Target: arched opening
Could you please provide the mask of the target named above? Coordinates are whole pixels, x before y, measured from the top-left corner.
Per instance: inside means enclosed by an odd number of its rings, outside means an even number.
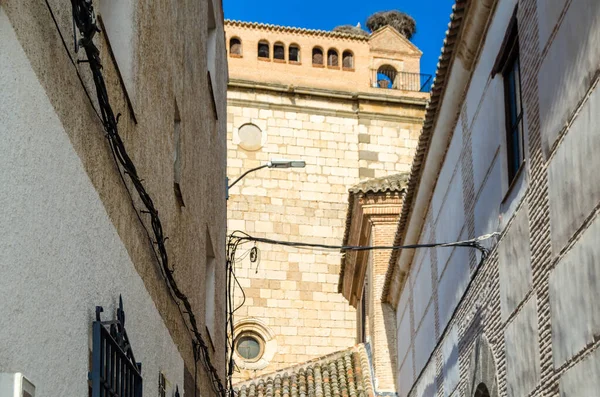
[[[487,387],[484,383],[480,383],[477,388],[475,392],[473,397],[491,397],[491,396]]]
[[[395,84],[397,75],[397,71],[393,66],[387,65],[383,65],[378,69],[377,74],[377,87],[382,88],[395,88]]]
[[[280,42],[276,42],[273,47],[274,51],[274,59],[279,60],[285,60],[285,48],[284,44]]]
[[[328,67],[338,67],[339,65],[339,58],[337,50],[333,49],[329,49],[327,53],[327,63]]]
[[[353,54],[351,51],[347,50],[343,52],[342,61],[342,65],[344,69],[354,69],[354,63]]]
[[[261,40],[258,44],[258,57],[261,58],[266,59],[270,59],[270,46],[268,42],[263,40]]]
[[[323,51],[322,49],[318,47],[314,47],[312,51],[312,61],[313,65],[323,65]]]
[[[229,45],[229,49],[230,55],[241,56],[242,54],[242,44],[240,39],[235,37],[234,37],[230,39]]]
[[[289,62],[300,62],[300,50],[299,46],[295,44],[291,44],[289,47],[288,54],[288,58]]]

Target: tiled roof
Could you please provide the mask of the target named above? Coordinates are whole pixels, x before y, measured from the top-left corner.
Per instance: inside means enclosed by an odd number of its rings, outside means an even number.
[[[364,345],[360,344],[347,350],[335,353],[292,367],[270,374],[261,376],[235,385],[234,389],[238,397],[306,397],[310,396],[321,397],[373,397],[374,393],[371,375],[371,364]]]
[[[404,193],[407,185],[408,177],[408,173],[397,174],[376,178],[369,179],[354,186],[349,189],[348,207],[343,241],[341,245],[346,246],[348,243],[353,215],[354,200],[356,195],[365,194],[378,194],[390,192]],[[338,293],[342,292],[343,279],[345,270],[345,262],[346,256],[342,254],[340,272],[338,282]]]
[[[400,173],[398,174],[390,175],[378,178],[374,178],[366,180],[350,188],[349,191],[350,195],[361,193],[374,193],[395,192],[401,192],[405,189],[408,178],[408,173]]]
[[[438,109],[444,94],[451,68],[451,62],[454,57],[456,46],[461,31],[463,19],[469,0],[455,0],[446,35],[437,66],[436,75],[432,87],[430,100],[426,110],[425,119],[413,162],[405,196],[401,215],[394,241],[394,245],[400,245],[404,239],[407,225],[417,193],[426,157],[429,150],[430,143],[438,113]],[[398,260],[399,250],[394,250],[391,255],[382,293],[382,299],[386,301],[395,268]]]
[[[270,24],[255,22],[248,22],[236,20],[230,20],[225,20],[225,25],[236,26],[248,28],[268,30],[272,31],[302,34],[309,35],[330,37],[337,38],[346,38],[359,41],[367,41],[370,39],[370,35],[363,35],[344,32],[329,31],[285,26]]]

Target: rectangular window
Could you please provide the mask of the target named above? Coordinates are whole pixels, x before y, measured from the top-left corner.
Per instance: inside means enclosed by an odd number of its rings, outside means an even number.
[[[206,234],[206,252],[205,261],[206,265],[205,282],[205,324],[212,340],[215,336],[215,304],[216,282],[216,260],[211,238],[208,228]]]
[[[507,141],[508,171],[509,183],[513,181],[524,160],[523,129],[523,110],[521,90],[520,67],[517,42],[515,44],[514,54],[508,63],[503,73],[504,80],[506,112]]]
[[[107,39],[109,51],[113,60],[122,84],[123,84],[129,108],[135,121],[134,106],[136,102],[135,94],[136,90],[136,80],[135,55],[136,35],[135,29],[136,13],[136,0],[102,0],[99,4],[99,14],[100,28]]]
[[[174,117],[173,132],[174,154],[174,192],[178,203],[180,207],[184,207],[185,205],[183,198],[181,186],[182,159],[181,146],[181,119],[177,103],[175,100],[174,105]]]
[[[522,99],[519,47],[518,25],[516,16],[517,14],[517,9],[515,9],[504,39],[501,49],[493,69],[492,75],[501,74],[503,78],[505,103],[506,145],[508,180],[509,186],[514,181],[525,159],[524,134],[524,115]]]

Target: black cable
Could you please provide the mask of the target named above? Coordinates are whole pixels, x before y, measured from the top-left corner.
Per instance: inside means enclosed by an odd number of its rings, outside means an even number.
[[[480,242],[498,235],[494,233],[478,237],[474,239],[453,242],[441,243],[437,242],[433,243],[393,246],[348,246],[334,245],[277,240],[267,238],[255,237],[240,231],[234,231],[231,236],[243,241],[247,241],[260,242],[268,244],[299,248],[307,248],[329,250],[334,250],[343,252],[381,250],[392,250],[411,249],[424,248],[447,247],[466,247],[478,249],[482,254],[487,255],[489,251]],[[236,235],[236,233],[241,235]]]
[[[70,52],[63,35],[60,29],[60,27],[53,11],[48,1],[49,0],[45,0],[48,9],[51,17],[55,25],[57,31],[70,61],[74,67],[79,81],[89,101],[91,106],[99,120],[102,121],[101,117],[93,102],[92,98],[85,85],[82,77],[77,67],[77,65]]]
[[[199,330],[189,299],[179,288],[173,276],[174,272],[169,265],[162,225],[158,213],[150,196],[145,189],[136,168],[128,154],[117,129],[117,121],[111,108],[105,82],[101,70],[102,68],[98,49],[93,42],[93,38],[99,30],[96,24],[94,11],[90,0],[71,0],[73,12],[73,17],[82,37],[80,43],[84,49],[87,56],[87,60],[94,80],[102,120],[111,151],[128,176],[145,208],[143,212],[149,214],[156,246],[158,253],[152,248],[162,268],[163,274],[171,291],[186,309],[182,312],[187,315],[194,338],[193,342],[195,363],[201,359],[206,367],[214,389],[222,396],[226,396],[226,391],[216,369],[210,359],[208,347]]]

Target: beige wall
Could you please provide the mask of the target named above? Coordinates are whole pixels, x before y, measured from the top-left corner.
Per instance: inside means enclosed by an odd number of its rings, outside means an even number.
[[[381,89],[371,87],[376,78],[376,69],[383,65],[391,65],[401,72],[419,73],[421,52],[406,39],[390,28],[383,29],[369,38],[335,34],[330,32],[311,33],[307,30],[227,21],[226,26],[227,44],[232,37],[242,40],[242,57],[229,55],[230,77],[234,79],[266,82],[288,86],[317,88],[377,94],[382,95]],[[342,53],[348,49],[354,54],[354,70],[342,70]],[[271,59],[258,59],[258,43],[263,40],[269,41],[271,52]],[[324,67],[315,67],[312,63],[312,50],[315,46],[323,49],[324,58]],[[288,49],[290,44],[299,45],[301,54],[299,64],[288,62]],[[335,68],[328,67],[326,57],[328,49],[337,49],[339,56],[339,66]],[[277,41],[285,45],[285,61],[273,60],[273,46]],[[385,95],[396,96],[404,96],[409,95],[424,98],[428,95],[424,93],[418,94],[403,90],[385,90]],[[414,84],[403,88],[419,91]],[[411,79],[418,78],[412,75]]]
[[[348,188],[363,179],[408,171],[421,126],[419,117],[423,111],[423,104],[381,102],[366,104],[352,98],[335,100],[330,97],[304,96],[271,92],[266,84],[261,90],[230,86],[228,98],[228,175],[231,180],[249,169],[265,163],[272,158],[304,159],[308,165],[302,170],[262,170],[249,175],[231,189],[228,207],[228,230],[241,230],[255,236],[284,240],[323,243],[338,245],[342,242],[347,208]],[[340,258],[338,253],[291,249],[259,244],[261,252],[258,269],[247,258],[238,263],[236,272],[246,294],[246,303],[236,314],[236,321],[253,318],[264,322],[276,337],[278,350],[266,367],[256,370],[242,370],[237,380],[269,372],[352,346],[356,340],[356,313],[337,292]],[[265,145],[257,151],[247,151],[239,147],[238,128],[248,122],[260,127],[265,135]],[[369,109],[356,112],[352,109]]]
[[[221,8],[215,0],[216,40],[215,70],[222,71],[212,76],[219,121],[216,120],[207,78],[207,30],[197,28],[207,24],[208,2],[178,2],[178,7],[156,7],[153,1],[136,1],[134,18],[125,20],[130,24],[136,41],[130,55],[135,85],[122,86],[117,70],[125,64],[117,64],[110,54],[106,35],[101,33],[96,36],[110,99],[115,113],[120,113],[119,130],[128,151],[160,215],[167,242],[170,264],[175,270],[174,276],[183,292],[188,295],[204,339],[209,340],[204,328],[207,236],[211,237],[217,263],[224,263],[225,220],[225,165],[226,63]],[[72,44],[71,4],[50,0],[50,5],[59,25],[57,29],[44,2],[1,0],[0,4],[15,32],[19,43],[81,163],[126,251],[160,315],[157,320],[163,322],[185,363],[187,394],[193,395],[194,362],[190,335],[158,269],[146,234],[142,228],[113,162],[102,127],[77,76],[78,70],[90,95],[94,98],[95,92],[87,63],[73,65],[69,58],[84,59],[83,51],[75,55]],[[224,272],[218,272],[216,278],[216,325],[212,340],[211,359],[224,382],[225,335],[224,330]],[[186,207],[179,207],[174,191],[174,136],[175,102],[181,119],[182,153],[181,187]],[[97,305],[110,305],[117,301],[121,292],[111,284],[96,284],[95,288],[111,292],[112,302],[96,301]],[[72,321],[82,323],[91,336],[93,303],[81,317],[73,316]],[[198,389],[209,394],[211,390],[203,365],[198,365]],[[156,352],[167,340],[133,340],[133,348],[154,350],[145,346],[156,342]],[[79,373],[87,372],[87,335],[79,335],[86,343]],[[145,381],[156,387],[157,372],[144,372]],[[57,331],[53,336],[68,335],[76,325],[64,324],[68,329]],[[18,370],[15,363],[4,361],[1,370]],[[96,241],[88,241],[92,250],[106,249]],[[67,179],[56,182],[53,188],[64,189]],[[126,262],[109,263],[126,272]],[[38,239],[29,243],[31,250],[39,250]],[[100,12],[99,2],[93,2],[101,19],[107,16]],[[100,227],[99,222],[91,223],[92,232]],[[51,157],[57,154],[49,147],[46,156]],[[84,277],[94,277],[95,272],[92,268]],[[67,269],[68,257],[58,270]],[[42,128],[37,134],[50,134],[49,130]],[[157,365],[162,359],[158,353],[154,360]],[[62,45],[61,33],[67,44],[68,50]],[[12,79],[23,77],[22,73],[15,73]],[[129,318],[144,314],[131,312]],[[42,185],[48,181],[37,176]],[[159,327],[151,322],[146,327]],[[2,277],[18,277],[13,273]],[[136,197],[136,209],[141,209]],[[75,212],[82,208],[69,207]],[[83,293],[75,289],[72,294]]]

